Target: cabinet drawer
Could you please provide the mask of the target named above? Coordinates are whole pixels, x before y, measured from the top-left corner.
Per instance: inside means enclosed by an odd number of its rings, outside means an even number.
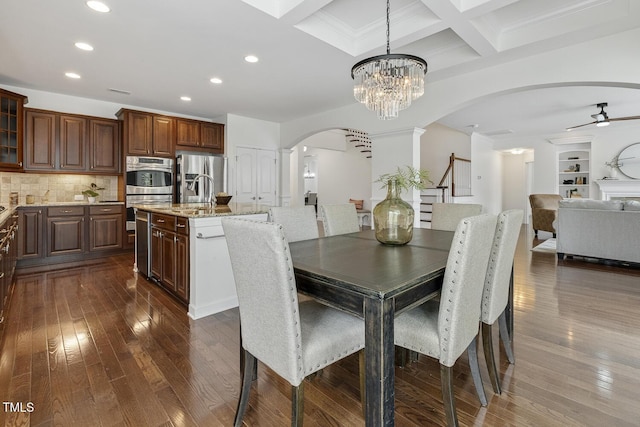
[[[158,214],[152,213],[151,218],[152,225],[161,228],[173,231],[175,231],[176,225],[176,217],[174,216]]]
[[[176,231],[181,234],[188,235],[189,231],[188,218],[182,217],[176,217]]]
[[[118,205],[108,205],[106,206],[102,205],[100,206],[90,206],[89,211],[90,215],[113,214],[118,214],[122,212],[122,206]]]
[[[48,207],[48,217],[61,216],[75,216],[84,215],[84,206],[67,206],[63,207]]]

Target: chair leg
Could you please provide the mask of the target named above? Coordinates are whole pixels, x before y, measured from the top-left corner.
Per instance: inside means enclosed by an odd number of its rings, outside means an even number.
[[[252,376],[256,362],[256,358],[243,348],[241,350],[243,362],[243,368],[241,378],[241,391],[234,421],[234,427],[241,427],[243,418],[248,403],[252,380]]]
[[[365,374],[366,370],[365,359],[365,350],[363,349],[359,351],[359,370],[360,392],[360,396],[361,404],[363,415],[366,419],[366,381]]]
[[[498,319],[500,336],[504,346],[506,354],[510,364],[515,364],[515,358],[512,346],[512,340],[508,330],[506,315],[506,312],[502,312]]]
[[[487,400],[482,380],[480,373],[477,352],[477,337],[475,337],[468,347],[467,350],[470,368],[472,376],[476,390],[477,395],[482,406],[487,406]]]
[[[441,385],[446,419],[448,427],[458,427],[458,422],[453,393],[452,372],[452,367],[448,367],[441,364],[440,365]]]
[[[304,409],[304,381],[298,386],[292,386],[292,404],[291,427],[303,427]]]
[[[493,349],[492,326],[482,322],[483,349],[486,363],[493,390],[497,394],[501,394],[501,389],[498,376],[497,369],[495,362],[495,357]]]

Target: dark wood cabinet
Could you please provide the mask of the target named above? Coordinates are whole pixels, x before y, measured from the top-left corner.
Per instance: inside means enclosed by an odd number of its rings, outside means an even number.
[[[27,97],[0,88],[0,169],[5,170],[21,170],[23,167],[23,133],[24,129],[23,118],[23,107],[27,101]]]
[[[224,125],[216,123],[201,123],[201,143],[202,147],[212,152],[212,153],[223,154],[224,152]]]
[[[123,219],[122,207],[118,205],[111,205],[107,206],[89,206],[89,251],[93,252],[98,251],[102,251],[122,248],[123,235],[122,231]]]
[[[43,242],[44,238],[43,227],[43,208],[20,208],[18,211],[18,260],[29,259],[37,259],[43,257]]]
[[[69,170],[84,171],[87,169],[86,164],[87,130],[87,120],[83,117],[61,114],[59,117],[59,168],[62,170]]]
[[[56,113],[44,111],[28,109],[25,114],[26,125],[25,146],[25,157],[24,168],[28,170],[51,170],[56,169],[56,154],[58,127],[58,117]]]
[[[176,143],[176,149],[201,149],[208,152],[219,154],[224,153],[224,125],[216,123],[177,118],[176,121],[177,134]]]
[[[84,228],[85,220],[85,212],[83,206],[71,206],[67,207],[52,207],[48,208],[47,223],[48,237],[47,256],[76,254],[85,252]]]
[[[189,272],[190,266],[189,262],[190,258],[189,251],[189,234],[188,219],[183,217],[177,217],[176,224],[175,261],[176,276],[175,279],[175,292],[183,301],[188,302],[189,300],[189,295],[190,277]]]
[[[118,174],[120,170],[120,149],[119,122],[115,120],[97,118],[42,110],[26,109],[25,116],[26,123],[25,152],[25,160],[24,169],[42,172],[50,171],[54,172]]]
[[[185,218],[152,213],[151,218],[151,276],[164,288],[188,304],[189,292],[189,257],[188,224]]]
[[[102,119],[89,119],[89,169],[91,172],[108,173],[118,173],[121,171],[120,160],[120,139],[119,122],[114,120]]]
[[[5,309],[8,305],[12,290],[13,279],[17,258],[17,244],[18,216],[15,212],[0,225],[0,324],[4,323],[5,313]]]
[[[175,122],[174,118],[151,113],[122,109],[117,114],[118,119],[122,121],[125,151],[126,155],[141,156],[149,156],[170,157],[174,157],[175,135]]]

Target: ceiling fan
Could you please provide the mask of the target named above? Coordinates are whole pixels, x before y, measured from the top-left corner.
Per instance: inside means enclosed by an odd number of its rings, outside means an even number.
[[[633,116],[614,118],[609,118],[607,114],[603,109],[608,106],[608,103],[604,102],[596,105],[600,109],[600,113],[592,114],[591,116],[595,121],[583,124],[567,128],[566,130],[570,131],[574,129],[589,125],[594,124],[599,127],[608,126],[612,121],[616,121],[633,120],[640,119],[640,116]]]

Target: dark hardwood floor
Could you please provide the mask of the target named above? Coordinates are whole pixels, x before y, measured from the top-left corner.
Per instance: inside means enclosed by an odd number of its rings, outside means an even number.
[[[219,426],[232,425],[240,385],[238,353],[238,310],[234,309],[195,321],[188,319],[185,308],[132,271],[133,255],[121,255],[82,267],[18,277],[6,323],[0,355],[0,396],[3,402],[0,425],[63,426]],[[480,365],[490,403],[484,409],[476,398],[465,355],[455,367],[455,393],[460,424],[474,426],[640,426],[640,269],[573,260],[557,262],[554,254],[530,252],[537,243],[531,232],[523,228],[515,261],[515,365],[509,365],[500,347],[500,368],[504,391],[500,396],[493,395],[483,359]],[[364,424],[359,399],[357,356],[352,356],[323,370],[322,374],[305,382],[305,422],[307,426],[347,426]],[[438,363],[423,356],[417,363],[396,370],[396,425],[401,426],[444,425]],[[284,426],[290,423],[290,386],[261,364],[245,419],[246,426]]]

